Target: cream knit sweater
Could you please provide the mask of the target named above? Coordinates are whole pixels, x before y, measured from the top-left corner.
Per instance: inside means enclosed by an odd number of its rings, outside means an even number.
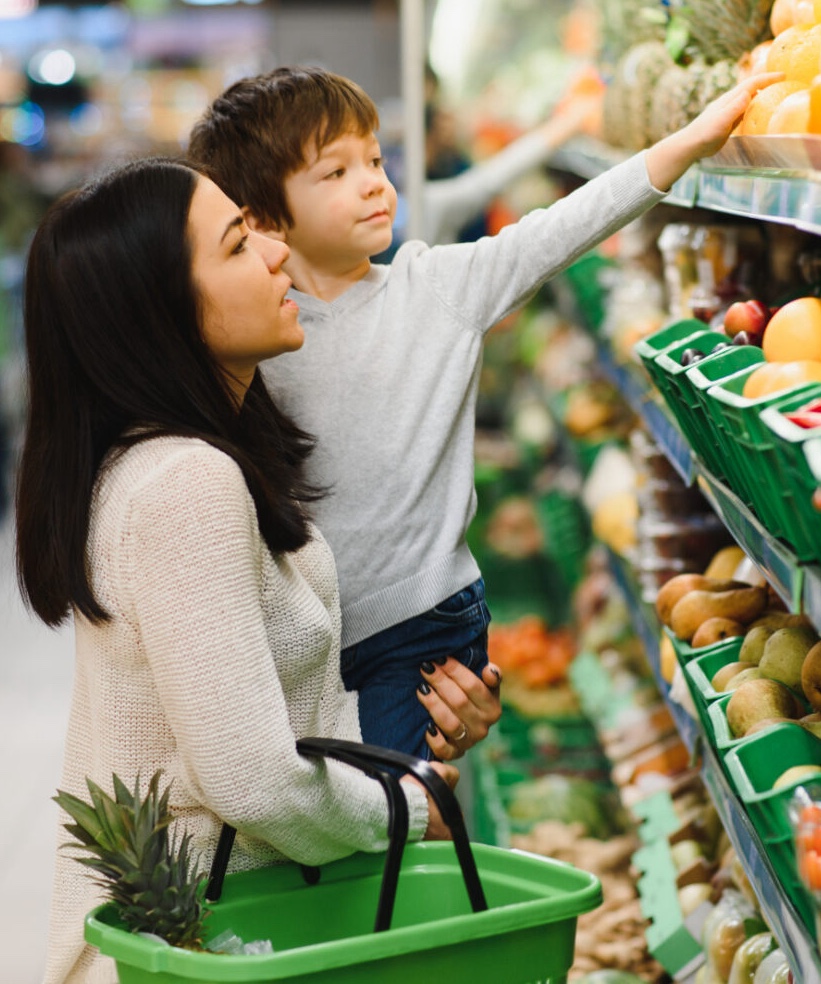
[[[86,775],[110,791],[113,771],[130,786],[138,772],[146,785],[155,769],[164,769],[163,782],[173,781],[170,804],[202,853],[202,867],[209,865],[222,819],[239,828],[231,868],[248,868],[288,858],[311,865],[327,862],[357,851],[384,850],[387,810],[379,784],[342,764],[309,760],[296,755],[295,738],[316,735],[360,740],[355,695],[344,692],[338,665],[340,618],[336,572],[329,548],[318,533],[299,552],[272,557],[259,533],[254,505],[237,465],[227,456],[198,440],[161,437],[133,447],[103,473],[92,507],[88,554],[96,596],[112,617],[98,626],[76,616],[76,669],[61,788],[87,799]],[[83,943],[83,917],[100,900],[88,872],[66,850],[58,850],[45,984],[116,982],[114,964]],[[428,819],[422,790],[407,786],[412,838],[422,837]],[[60,825],[58,844],[70,839]]]

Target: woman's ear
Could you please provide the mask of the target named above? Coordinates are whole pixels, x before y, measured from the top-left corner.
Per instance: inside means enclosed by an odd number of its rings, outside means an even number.
[[[260,219],[246,206],[241,209],[243,217],[249,229],[257,233],[281,242],[285,242],[286,238],[286,233],[278,228],[268,225],[265,221]]]

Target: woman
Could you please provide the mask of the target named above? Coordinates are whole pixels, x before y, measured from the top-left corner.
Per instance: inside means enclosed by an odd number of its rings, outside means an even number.
[[[27,602],[48,625],[75,618],[76,674],[61,789],[85,798],[87,776],[108,789],[114,771],[129,785],[161,768],[171,785],[172,807],[208,864],[223,820],[239,829],[231,867],[247,868],[286,858],[317,865],[359,850],[384,849],[387,809],[379,784],[334,762],[320,763],[297,756],[294,740],[307,734],[359,739],[355,697],[344,690],[339,673],[339,606],[333,557],[301,506],[318,495],[301,477],[311,440],[277,409],[255,370],[259,360],[298,349],[304,340],[297,306],[284,298],[291,281],[282,270],[288,247],[250,232],[239,210],[211,181],[177,162],[156,160],[131,164],[60,200],[46,215],[32,242],[26,283],[26,333],[30,395],[29,418],[20,471],[17,513],[19,579]],[[83,944],[82,919],[98,900],[93,882],[74,859],[58,851],[46,983],[115,981],[113,965]],[[428,704],[442,731],[482,736],[498,714],[498,701],[485,688],[438,668],[428,677],[441,693]],[[405,778],[412,838],[446,838],[441,818],[422,788]],[[430,739],[439,758],[456,756],[441,734]],[[454,767],[439,763],[436,770],[454,784]]]

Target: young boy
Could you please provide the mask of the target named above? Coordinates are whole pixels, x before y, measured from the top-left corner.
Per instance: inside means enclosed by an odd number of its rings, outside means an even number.
[[[318,68],[283,68],[235,84],[215,100],[192,131],[189,152],[243,209],[252,228],[288,243],[291,255],[286,264],[306,335],[304,348],[263,365],[264,378],[287,412],[318,439],[311,478],[331,491],[315,508],[315,520],[331,544],[338,565],[343,617],[342,673],[347,688],[358,690],[363,740],[428,757],[427,712],[415,696],[420,673],[434,672],[434,662],[451,654],[480,674],[486,662],[488,614],[480,572],[464,538],[476,506],[473,472],[474,415],[484,334],[528,299],[538,287],[608,236],[655,205],[693,162],[720,149],[757,89],[783,77],[771,74],[748,80],[720,98],[689,126],[605,173],[547,209],[536,209],[495,236],[472,243],[432,247],[416,241],[403,244],[389,266],[372,264],[370,258],[389,247],[397,194],[384,173],[377,137],[378,115],[372,100],[354,82]],[[461,729],[451,741],[466,739]]]

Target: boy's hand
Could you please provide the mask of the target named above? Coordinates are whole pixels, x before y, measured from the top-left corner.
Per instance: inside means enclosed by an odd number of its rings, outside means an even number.
[[[680,130],[666,137],[647,150],[646,162],[649,179],[655,188],[666,191],[683,175],[692,164],[703,158],[713,155],[723,146],[742,117],[755,93],[759,90],[784,79],[784,73],[774,72],[754,75],[744,80],[709,104],[699,116]]]
[[[450,657],[442,666],[433,664],[433,672],[421,674],[431,690],[425,695],[417,690],[417,697],[426,707],[436,729],[435,735],[428,731],[426,740],[434,755],[445,762],[461,757],[474,744],[486,737],[490,728],[501,716],[499,693],[501,674],[497,666],[491,663],[483,670],[482,679],[478,678],[474,672]]]

